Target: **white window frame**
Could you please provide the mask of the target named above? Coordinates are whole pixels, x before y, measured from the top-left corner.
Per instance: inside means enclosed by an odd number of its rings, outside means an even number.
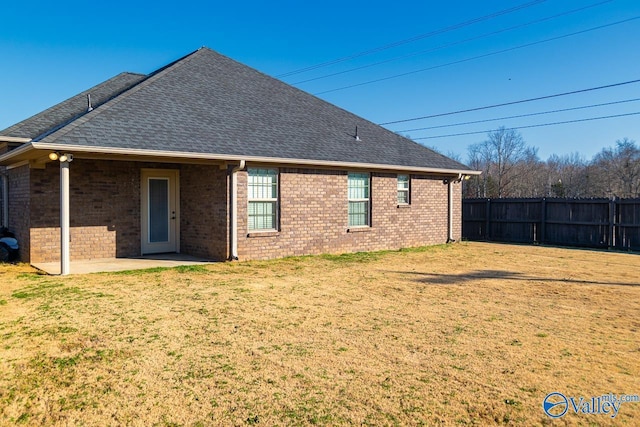
[[[247,169],[247,197],[248,201],[247,208],[247,227],[249,232],[278,231],[279,215],[279,173],[278,168],[253,167]],[[272,205],[272,214],[252,214],[252,206],[265,206],[269,204]],[[270,216],[273,217],[271,227],[263,227],[259,226],[262,221],[255,219],[261,217],[265,218]],[[258,193],[263,193],[258,197],[254,197],[255,192],[251,190],[253,186],[258,187]],[[269,179],[273,177],[273,182],[264,182],[265,178]],[[264,189],[271,186],[271,190],[264,194]]]
[[[411,178],[409,174],[397,174],[397,201],[398,205],[409,205],[411,202],[410,198]],[[404,194],[404,200],[406,201],[401,201],[401,194]]]
[[[349,172],[347,179],[348,207],[348,227],[371,227],[371,205],[370,201],[371,197],[371,176],[369,173],[355,172]],[[366,178],[365,190],[364,195],[367,196],[363,198],[355,197],[351,198],[352,189],[359,187],[352,187],[352,178]],[[360,213],[356,214],[351,214],[351,207],[356,205],[354,204],[365,204],[365,213],[364,223],[362,224],[358,221],[352,223],[352,219],[357,215],[361,215]]]

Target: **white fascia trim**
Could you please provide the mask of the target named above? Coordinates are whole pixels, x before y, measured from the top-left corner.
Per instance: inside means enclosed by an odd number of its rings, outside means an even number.
[[[404,166],[383,164],[317,160],[251,156],[241,155],[231,155],[208,153],[180,152],[155,150],[117,148],[59,144],[33,142],[28,145],[36,149],[76,153],[85,152],[107,154],[142,156],[188,159],[232,161],[238,161],[287,164],[295,165],[324,166],[344,168],[408,171],[428,173],[445,174],[480,175],[481,171],[435,168]],[[26,148],[26,146],[9,152],[13,153]],[[6,155],[0,157],[1,162]]]
[[[27,143],[32,141],[32,139],[28,138],[19,137],[15,137],[0,135],[0,142],[12,142]]]
[[[0,156],[0,162],[4,161],[6,159],[20,155],[21,153],[30,151],[33,147],[33,143],[29,142],[24,145],[7,152],[1,155]]]

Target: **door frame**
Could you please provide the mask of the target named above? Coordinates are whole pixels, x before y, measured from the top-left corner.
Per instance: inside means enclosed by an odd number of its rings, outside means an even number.
[[[180,253],[180,199],[179,170],[175,169],[141,169],[141,196],[140,200],[141,208],[141,254],[166,253]],[[149,234],[149,204],[148,183],[150,178],[164,178],[168,179],[169,185],[169,210],[175,213],[175,220],[171,214],[169,216],[169,242],[159,248],[155,248],[153,243],[148,242]]]

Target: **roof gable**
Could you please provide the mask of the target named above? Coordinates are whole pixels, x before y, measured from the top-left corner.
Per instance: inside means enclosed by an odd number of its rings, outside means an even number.
[[[144,80],[140,79],[127,90],[88,113],[57,130],[41,137],[40,142],[76,146],[202,154],[207,153],[234,156],[260,157],[278,159],[301,159],[320,162],[344,162],[381,165],[452,170],[469,170],[466,166],[318,98],[206,48],[201,49],[153,73]],[[71,99],[85,96],[90,90]],[[354,138],[357,125],[359,139]]]

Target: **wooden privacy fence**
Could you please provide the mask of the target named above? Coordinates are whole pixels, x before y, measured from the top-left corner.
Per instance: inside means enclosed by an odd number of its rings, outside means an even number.
[[[571,199],[549,198],[517,198],[513,199],[463,199],[462,234],[464,239],[526,243],[533,243],[640,251],[640,199]]]

